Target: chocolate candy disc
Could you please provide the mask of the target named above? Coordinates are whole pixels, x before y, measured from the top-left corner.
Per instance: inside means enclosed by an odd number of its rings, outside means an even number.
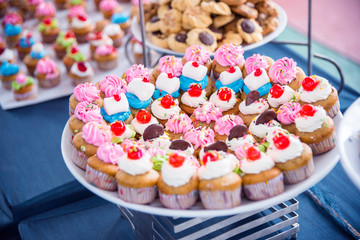
[[[244,32],[249,33],[253,33],[255,30],[255,26],[253,22],[249,20],[245,20],[241,22],[241,27]]]
[[[159,137],[163,135],[164,134],[164,130],[162,125],[158,124],[150,124],[145,130],[143,134],[143,138],[145,141],[148,140],[154,139]]]
[[[160,18],[157,16],[153,16],[149,21],[150,23],[154,23],[160,21]]]
[[[230,135],[229,133],[228,139],[229,141],[235,138],[235,139],[240,138],[248,134],[248,130],[246,126],[244,125],[238,125],[234,126],[230,131]]]
[[[209,152],[207,151],[213,150],[227,152],[228,148],[225,142],[223,141],[216,141],[216,142],[212,144],[207,146],[204,148],[204,152]]]
[[[254,91],[250,91],[248,95],[246,97],[246,103],[245,101],[246,106],[248,106],[254,102],[258,100],[259,100],[260,96],[259,92],[256,90],[252,90]]]
[[[177,42],[186,43],[187,35],[184,33],[178,33],[175,37],[175,39]]]
[[[212,35],[207,32],[201,32],[199,35],[199,40],[204,44],[208,46],[213,44],[215,40],[214,39]]]
[[[275,114],[274,110],[270,109],[271,110],[267,110],[260,115],[257,119],[255,123],[257,125],[267,123],[270,121],[275,119],[276,117],[276,112]]]
[[[191,148],[191,144],[187,141],[185,140],[180,139],[176,140],[172,141],[172,142],[169,147],[169,149],[175,150],[179,150],[184,151],[189,148]]]

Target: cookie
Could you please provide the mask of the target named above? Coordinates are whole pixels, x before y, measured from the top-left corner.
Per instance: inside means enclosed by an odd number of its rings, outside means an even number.
[[[242,16],[243,17],[252,19],[256,19],[258,16],[258,12],[255,8],[251,7],[250,6],[246,4],[241,4],[243,5],[234,6],[236,7],[231,7],[231,10],[235,13]]]
[[[214,33],[216,37],[217,40],[221,40],[223,37],[223,30],[215,27],[216,26],[212,25],[207,28]]]
[[[260,15],[259,13],[259,17],[258,20],[259,24],[263,29],[263,33],[262,31],[263,36],[265,36],[270,33],[276,30],[277,27],[279,23],[279,20],[275,17],[270,17],[266,15],[261,13]],[[261,16],[264,15],[265,15],[265,17]]]
[[[167,48],[169,47],[168,42],[168,36],[160,31],[155,31],[157,32],[151,32],[149,35],[150,41],[154,44],[162,48]]]
[[[174,51],[184,53],[188,46],[189,46],[186,42],[187,37],[187,33],[185,32],[181,32],[176,34],[171,34],[168,39],[168,44],[170,49]]]
[[[271,1],[262,1],[264,2],[259,2],[255,4],[255,8],[257,9],[259,13],[267,14],[269,16],[274,17],[278,17],[278,12],[276,8],[275,7],[274,3]]]
[[[157,15],[158,10],[159,6],[159,4],[154,2],[146,2],[148,3],[144,3],[144,21],[146,22],[150,20],[153,16]]]
[[[210,12],[208,13],[225,16],[230,16],[231,14],[231,10],[229,6],[226,3],[220,2],[211,1],[207,2],[203,1],[201,4],[201,8],[205,11]]]
[[[158,16],[154,16],[147,22],[146,23],[145,28],[147,32],[153,32],[160,31],[160,27],[161,23],[160,18]]]
[[[247,0],[219,0],[222,2],[230,6],[236,6],[246,3]]]
[[[175,9],[172,9],[168,11],[161,20],[160,31],[165,34],[177,33],[181,30],[182,24],[182,16],[181,12]]]
[[[249,43],[247,44],[258,42],[262,40],[263,38],[262,31],[263,31],[259,24],[253,19],[240,19],[237,23],[237,28],[238,32],[241,36],[243,38],[244,42]]]
[[[229,23],[235,19],[235,15],[233,14],[232,14],[228,16],[218,16],[213,19],[213,26],[217,27],[215,28],[220,28]]]
[[[171,8],[179,10],[180,12],[184,12],[186,10],[187,6],[185,4],[184,0],[172,0],[171,3]]]
[[[191,7],[185,10],[185,11],[182,16],[182,28],[190,30],[196,28],[205,28],[209,27],[212,23],[212,19],[209,13],[205,11],[199,6],[194,6],[196,7]]]
[[[233,43],[237,45],[238,45],[242,44],[243,40],[241,36],[236,32],[231,31],[227,32],[224,36],[224,37],[219,44],[220,45],[222,45],[226,43]]]
[[[164,17],[167,12],[171,10],[170,4],[162,4],[164,5],[160,5],[157,12],[157,15],[160,19]]]
[[[189,46],[194,45],[200,45],[204,47],[208,52],[214,52],[217,47],[217,43],[215,34],[211,31],[208,29],[201,29],[197,28],[188,32],[188,37],[186,41]]]

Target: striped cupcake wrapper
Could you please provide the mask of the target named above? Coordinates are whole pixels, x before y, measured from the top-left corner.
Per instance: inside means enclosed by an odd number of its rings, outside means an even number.
[[[73,146],[72,145],[73,150],[72,151],[71,158],[72,162],[80,168],[84,170],[86,169],[87,161],[88,157],[81,151],[79,151]]]
[[[94,169],[88,165],[86,165],[86,173],[85,177],[86,181],[90,183],[90,184],[102,189],[106,190],[113,191],[117,189],[117,183],[115,177],[102,172],[98,171]]]
[[[312,150],[314,155],[316,155],[324,153],[331,150],[332,149],[336,146],[336,134],[334,130],[334,133],[328,138],[322,141],[316,143],[308,144]]]
[[[332,106],[328,112],[328,115],[332,118],[333,118],[337,115],[340,110],[340,103],[338,99],[335,104]]]
[[[284,180],[285,184],[293,184],[298,183],[310,177],[312,174],[314,170],[314,166],[313,159],[311,159],[308,163],[308,164],[298,169],[287,171],[283,171],[284,176]]]
[[[198,198],[198,190],[196,189],[186,194],[174,194],[170,195],[161,193],[161,191],[159,191],[159,195],[161,203],[166,207],[172,209],[186,209],[194,205]]]
[[[74,109],[71,108],[70,103],[69,106],[69,117],[73,116],[74,114]]]
[[[120,199],[121,199],[126,202],[141,204],[147,204],[151,202],[155,199],[157,191],[157,186],[152,187],[140,188],[130,188],[122,186],[118,184],[118,192]]]
[[[280,175],[266,182],[264,182],[253,184],[245,184],[243,185],[245,192],[246,197],[251,200],[261,200],[269,198],[277,195],[283,192],[284,191],[284,187],[283,174],[281,173]]]
[[[240,205],[241,201],[241,187],[231,191],[230,190],[226,191],[200,191],[200,196],[203,206],[207,209],[226,209],[235,207]]]

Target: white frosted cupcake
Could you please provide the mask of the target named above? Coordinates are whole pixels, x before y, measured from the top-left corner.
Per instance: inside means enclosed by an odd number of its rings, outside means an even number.
[[[280,123],[273,119],[277,118],[276,117],[276,113],[271,109],[267,110],[257,117],[252,121],[249,127],[249,131],[258,142],[261,142],[266,135],[269,130],[274,127],[281,127]]]
[[[171,143],[165,150],[166,153],[171,153],[180,151],[190,156],[194,154],[194,149],[192,145],[189,141],[182,139],[175,139],[177,140],[173,140]]]
[[[139,141],[149,148],[150,147],[155,148],[166,149],[171,143],[170,137],[164,132],[164,128],[162,125],[158,124],[150,124],[145,130]]]
[[[134,129],[139,135],[143,135],[143,134],[145,130],[149,125],[156,124],[158,123],[157,119],[150,114],[147,110],[143,109],[138,112],[137,113],[135,117],[131,122],[131,125]]]
[[[270,106],[274,108],[278,108],[281,105],[291,101],[291,100],[296,98],[294,90],[288,86],[284,85],[285,86],[278,85],[280,84],[274,84],[276,85],[272,86],[268,95],[267,100]]]
[[[163,97],[156,99],[151,105],[151,109],[152,113],[164,127],[167,121],[172,115],[179,114],[181,110],[179,106],[178,105],[178,100],[173,98],[171,95],[168,94]]]
[[[181,101],[180,105],[181,109],[189,115],[191,115],[195,109],[200,107],[207,102],[206,92],[202,89],[200,84],[192,83],[194,84],[191,84],[188,90],[181,97]]]
[[[223,112],[224,115],[229,114],[237,114],[239,110],[238,109],[239,102],[237,100],[235,92],[230,88],[228,87],[221,87],[215,92],[211,95],[209,101],[220,107]]]
[[[239,105],[239,111],[238,115],[243,119],[245,125],[248,127],[253,119],[265,111],[269,109],[269,105],[265,99],[261,98],[260,97],[260,93],[259,95],[258,91],[254,90],[255,91],[250,91],[245,100],[241,101]]]
[[[242,125],[237,125],[233,127],[230,131],[230,133],[227,139],[226,138],[226,143],[228,147],[230,152],[235,152],[236,149],[245,142],[247,142],[251,144],[254,144],[256,141],[251,134],[248,133],[248,130],[246,126],[241,124]]]

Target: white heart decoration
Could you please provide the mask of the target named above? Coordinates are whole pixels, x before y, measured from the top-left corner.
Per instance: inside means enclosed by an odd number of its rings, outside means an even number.
[[[155,84],[157,89],[165,91],[169,94],[172,94],[178,90],[179,90],[180,84],[179,78],[175,77],[171,78],[169,78],[167,73],[163,72],[158,77]]]

